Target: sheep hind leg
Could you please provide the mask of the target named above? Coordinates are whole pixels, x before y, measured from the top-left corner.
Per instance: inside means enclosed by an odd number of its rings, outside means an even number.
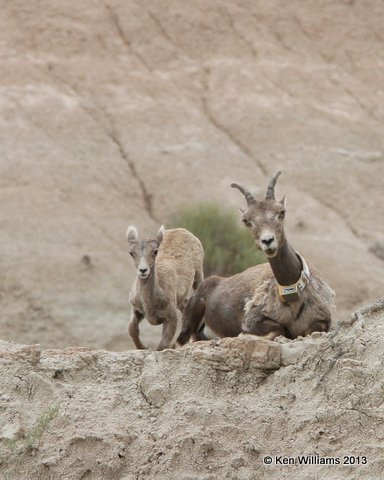
[[[181,346],[185,345],[189,341],[192,335],[194,341],[203,337],[199,338],[201,333],[205,311],[205,301],[200,295],[197,290],[190,298],[183,312],[182,329],[176,341],[176,345]]]
[[[137,349],[147,349],[147,346],[141,342],[139,335],[139,324],[144,317],[144,315],[139,311],[133,308],[132,307],[131,319],[128,325],[128,332],[132,339]]]
[[[162,324],[162,334],[160,342],[157,347],[156,350],[160,351],[168,348],[172,348],[174,346],[172,342],[174,338],[176,332],[178,321],[178,315],[177,310],[170,312],[164,320]]]
[[[209,339],[205,332],[205,323],[203,322],[202,321],[199,329],[198,332],[192,335],[192,342],[203,341],[208,341]]]

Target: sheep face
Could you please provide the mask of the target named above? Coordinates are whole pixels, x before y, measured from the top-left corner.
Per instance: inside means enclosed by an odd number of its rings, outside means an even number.
[[[129,252],[136,266],[138,278],[144,280],[148,279],[153,271],[155,264],[156,258],[162,239],[163,239],[164,227],[161,227],[155,239],[145,240],[138,240],[138,233],[136,227],[130,226],[127,231],[127,237],[129,245]]]
[[[280,247],[284,242],[284,235],[283,222],[285,217],[286,205],[285,196],[279,203],[275,199],[275,195],[274,191],[277,180],[282,171],[277,171],[271,179],[268,185],[266,193],[265,200],[261,201],[257,200],[248,189],[241,184],[236,183],[232,183],[231,187],[237,188],[244,196],[247,202],[248,207],[246,211],[241,210],[243,223],[252,231],[257,247],[265,253],[267,257],[272,258],[276,256]]]
[[[251,231],[254,237],[257,248],[261,250],[270,258],[275,257],[280,247],[284,241],[284,230],[283,226],[285,215],[285,198],[280,203],[273,200],[257,201],[251,203],[246,211],[242,212],[242,221]]]

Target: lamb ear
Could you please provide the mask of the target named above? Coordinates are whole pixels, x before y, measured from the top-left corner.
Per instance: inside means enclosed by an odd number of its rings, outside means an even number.
[[[163,237],[165,230],[164,226],[162,225],[159,230],[157,234],[155,239],[159,247],[163,239]]]
[[[138,231],[136,227],[132,225],[130,225],[127,230],[126,233],[126,235],[128,242],[133,242],[138,241]]]

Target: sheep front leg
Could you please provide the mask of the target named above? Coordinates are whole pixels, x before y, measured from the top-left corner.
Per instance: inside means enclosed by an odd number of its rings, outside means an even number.
[[[178,322],[178,313],[176,309],[172,309],[168,314],[166,318],[164,318],[162,325],[162,334],[160,342],[155,350],[159,351],[167,348],[171,348],[172,341],[175,335]]]
[[[137,310],[132,307],[131,317],[130,321],[128,325],[128,332],[132,339],[137,349],[147,349],[146,345],[142,343],[139,337],[139,325],[140,321],[144,318],[144,316],[141,312]]]
[[[304,335],[310,335],[314,332],[328,332],[330,329],[331,321],[330,319],[328,320],[319,320],[312,323],[306,331]]]
[[[280,335],[287,336],[287,332],[283,325],[280,324],[276,321],[265,316],[259,309],[260,308],[255,307],[250,310],[244,317],[242,324],[242,333],[251,334],[263,339],[272,340],[276,337]]]

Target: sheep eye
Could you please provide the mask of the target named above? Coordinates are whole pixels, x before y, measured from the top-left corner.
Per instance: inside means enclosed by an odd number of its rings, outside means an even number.
[[[246,219],[244,219],[242,220],[244,224],[248,227],[252,226],[251,225],[251,223]]]
[[[281,220],[285,218],[285,211],[281,211],[278,216],[278,220],[279,219]]]
[[[153,251],[153,256],[156,256],[158,252],[157,248],[156,250]]]
[[[135,255],[134,256],[134,252],[129,252],[130,255],[133,259]]]

